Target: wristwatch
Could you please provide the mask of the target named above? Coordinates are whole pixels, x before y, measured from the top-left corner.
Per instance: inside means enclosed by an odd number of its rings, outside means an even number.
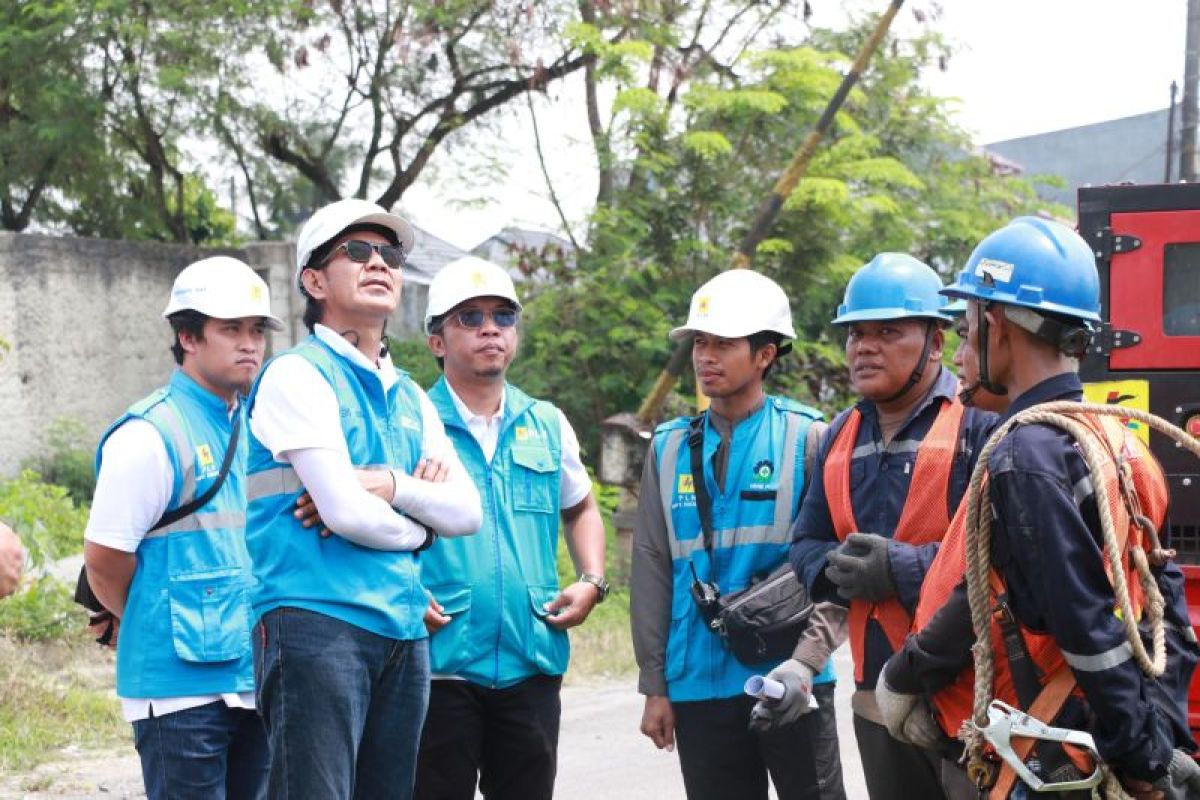
[[[603,576],[591,573],[581,573],[578,578],[579,582],[589,583],[597,588],[600,593],[600,599],[596,602],[603,602],[609,594],[610,588],[609,582]]]

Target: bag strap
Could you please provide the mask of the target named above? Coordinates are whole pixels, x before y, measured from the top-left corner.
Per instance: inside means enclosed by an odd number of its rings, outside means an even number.
[[[148,531],[158,530],[190,515],[208,503],[215,496],[222,486],[231,468],[233,458],[239,441],[242,412],[239,408],[234,420],[230,437],[224,458],[219,473],[214,481],[204,493],[190,502],[173,510],[166,512]]]
[[[234,419],[230,437],[224,459],[217,477],[205,492],[191,502],[164,514],[148,531],[153,531],[171,524],[191,514],[209,502],[220,489],[228,475],[239,440],[242,414],[240,408]],[[73,599],[76,603],[93,612],[105,612],[106,610],[94,593],[89,582],[85,564],[81,569],[77,580]],[[101,638],[100,644],[107,644],[106,639],[111,637],[111,627]]]
[[[711,561],[713,546],[712,500],[707,488],[703,462],[703,447],[705,416],[702,412],[689,422],[687,441],[690,453],[690,463],[692,474],[693,489],[696,497],[697,510],[700,520],[703,538],[703,546]]]

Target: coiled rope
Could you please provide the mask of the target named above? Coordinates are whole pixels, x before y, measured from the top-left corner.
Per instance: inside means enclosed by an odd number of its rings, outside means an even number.
[[[1142,547],[1131,548],[1131,558],[1147,597],[1147,617],[1151,630],[1152,654],[1148,652],[1140,636],[1125,577],[1103,469],[1111,453],[1097,441],[1096,433],[1074,417],[1085,414],[1116,416],[1141,422],[1200,457],[1200,441],[1158,416],[1127,407],[1062,401],[1038,405],[1017,414],[993,433],[980,454],[968,487],[966,530],[966,574],[970,609],[976,641],[972,648],[975,667],[973,724],[965,723],[959,737],[967,744],[968,774],[975,776],[986,774],[990,767],[983,755],[986,743],[980,730],[988,725],[988,708],[992,700],[995,667],[991,628],[991,592],[990,588],[992,507],[984,490],[988,459],[1004,437],[1021,424],[1045,424],[1066,430],[1078,444],[1087,464],[1098,507],[1105,553],[1110,564],[1113,587],[1125,633],[1137,665],[1149,676],[1157,679],[1165,669],[1165,602],[1150,570],[1150,561],[1160,567],[1175,553],[1163,549],[1153,525],[1141,515],[1129,496],[1124,497],[1132,522],[1141,526],[1148,536],[1152,548],[1149,559]],[[1105,796],[1113,800],[1128,797],[1106,768]]]

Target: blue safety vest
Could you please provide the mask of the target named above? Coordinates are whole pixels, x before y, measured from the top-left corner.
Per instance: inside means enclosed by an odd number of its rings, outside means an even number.
[[[246,515],[245,476],[247,446],[242,434],[228,475],[214,497],[197,511],[165,527],[148,532],[136,551],[136,566],[129,589],[117,649],[117,695],[127,698],[161,698],[252,691],[253,687],[248,591],[252,578],[244,539]],[[151,422],[162,438],[172,468],[173,484],[167,512],[186,505],[206,491],[218,475],[230,440],[231,424],[226,403],[177,368],[168,384],[134,405],[103,434],[96,454],[96,471],[100,470],[103,444],[116,429],[133,418]],[[235,413],[245,415],[241,405]]]
[[[745,589],[753,579],[764,577],[787,560],[792,522],[797,515],[805,481],[804,452],[809,425],[822,416],[817,410],[783,398],[767,396],[762,408],[734,427],[726,463],[725,490],[720,492],[712,472],[712,460],[721,438],[705,414],[703,445],[704,479],[712,500],[713,558],[705,550],[694,488],[688,437],[689,418],[682,417],[660,425],[655,431],[654,450],[658,460],[661,500],[664,505],[673,570],[673,591],[671,617],[664,672],[671,701],[709,700],[741,695],[747,677],[769,671],[776,663],[747,666],[738,661],[705,624],[691,595],[692,565],[700,579],[717,583],[723,595]],[[831,660],[815,682],[827,682],[834,679]]]
[[[460,416],[443,377],[429,392],[461,460],[479,490],[482,502],[482,527],[475,536],[440,539],[422,558],[422,580],[453,621],[430,638],[432,672],[457,675],[480,685],[503,688],[536,674],[558,675],[565,672],[570,655],[567,634],[547,625],[544,607],[559,591],[556,564],[560,514],[561,448],[560,418],[553,404],[536,400],[506,384],[504,410],[496,450],[490,462]]]
[[[268,448],[251,435],[248,475],[249,516],[246,539],[257,583],[252,599],[256,618],[277,607],[301,608],[326,615],[385,637],[408,640],[426,637],[423,616],[427,601],[420,584],[417,557],[411,552],[384,551],[363,547],[335,534],[323,539],[314,528],[304,528],[294,516],[296,500],[304,489],[290,463],[276,461]],[[386,393],[374,372],[340,355],[313,335],[287,352],[305,358],[333,388],[339,405],[341,425],[352,465],[358,469],[396,469],[411,474],[421,457],[423,424],[419,399],[420,389],[403,371]],[[259,382],[255,383],[249,402],[251,418]]]

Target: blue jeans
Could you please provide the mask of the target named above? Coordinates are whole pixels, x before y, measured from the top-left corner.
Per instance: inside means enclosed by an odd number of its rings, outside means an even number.
[[[267,739],[261,720],[255,711],[231,708],[219,701],[205,705],[132,722],[135,744],[141,760],[147,800],[240,800],[244,798],[263,800],[266,796],[268,753]]]
[[[325,615],[295,608],[278,608],[264,615],[254,630],[254,661],[258,703],[270,744],[269,796],[274,800],[338,800],[412,797],[419,740],[428,702],[430,677],[427,639],[395,641]]]

